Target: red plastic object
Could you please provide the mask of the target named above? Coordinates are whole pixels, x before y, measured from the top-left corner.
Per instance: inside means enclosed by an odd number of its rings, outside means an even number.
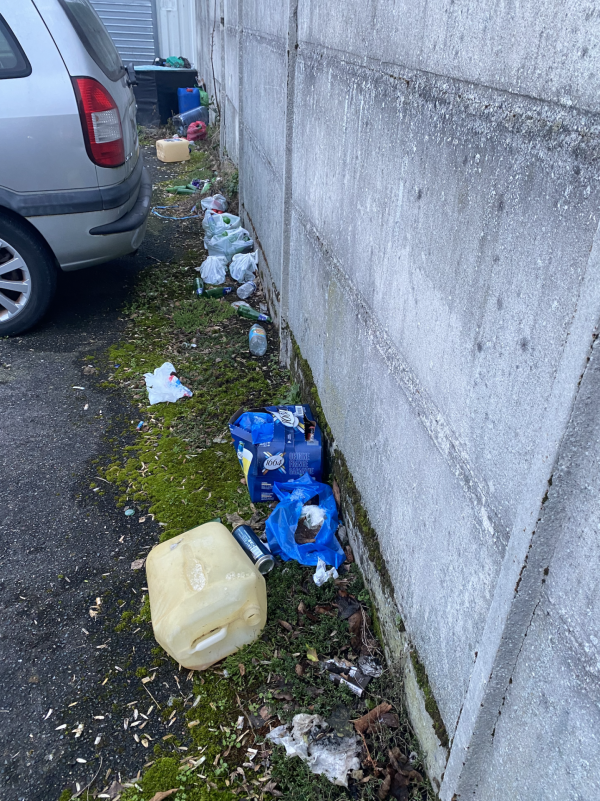
[[[72,79],[80,116],[87,153],[92,162],[103,167],[116,167],[122,165],[125,161],[125,152],[120,113],[113,99],[107,90],[97,80],[87,77],[77,77]]]
[[[188,127],[187,132],[187,137],[186,137],[188,141],[195,141],[201,139],[205,139],[207,132],[207,127],[205,123],[201,121],[191,123]]]

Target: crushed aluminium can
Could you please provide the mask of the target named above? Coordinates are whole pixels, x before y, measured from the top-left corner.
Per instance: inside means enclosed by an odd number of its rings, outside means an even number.
[[[261,574],[265,575],[273,568],[275,563],[274,558],[268,548],[259,538],[252,528],[247,525],[239,525],[232,531],[232,535],[258,569]]]

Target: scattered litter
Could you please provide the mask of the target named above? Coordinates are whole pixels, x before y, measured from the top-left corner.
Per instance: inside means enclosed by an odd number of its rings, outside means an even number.
[[[219,523],[209,522],[180,535],[175,542],[163,542],[154,547],[147,557],[146,573],[154,635],[158,643],[183,667],[194,670],[203,670],[258,638],[266,622],[267,605],[265,581],[256,566],[252,564],[226,527]],[[228,596],[230,600],[225,604],[214,600]]]
[[[131,569],[134,570],[138,570],[142,569],[145,563],[146,559],[142,558],[143,559],[138,559],[132,562],[131,565]]]
[[[133,509],[126,509],[125,511],[125,515],[127,516],[131,516],[135,514],[135,510]]]
[[[240,218],[234,215],[217,213],[209,209],[205,213],[202,226],[207,235],[211,237],[222,234],[224,231],[233,230],[240,227],[241,223]]]
[[[235,254],[231,260],[230,271],[231,277],[238,282],[252,281],[257,271],[258,259],[258,250],[250,253]]]
[[[251,409],[247,413],[271,415],[274,423],[273,439],[269,442],[254,443],[251,431],[240,426],[239,421],[244,412],[243,408],[237,411],[229,421],[229,427],[252,501],[270,501],[276,497],[274,487],[276,481],[291,481],[298,476],[308,474],[303,481],[312,481],[310,474],[317,479],[321,478],[322,462],[321,433],[308,406],[270,406]],[[315,488],[298,507],[298,519],[302,506],[324,486],[313,482]],[[311,564],[316,565],[317,561],[316,555]]]
[[[360,669],[364,675],[374,678],[379,678],[383,673],[383,668],[376,658],[369,656],[361,656],[358,660],[358,664]]]
[[[52,714],[53,713],[53,709],[51,707],[43,719],[44,721],[48,719]]]
[[[237,290],[237,296],[241,299],[246,299],[250,297],[254,293],[256,289],[256,284],[252,281],[248,281],[241,285]]]
[[[242,317],[260,322],[265,322],[272,323],[271,317],[266,314],[259,313],[245,302],[241,301],[234,304],[238,315]]]
[[[83,408],[85,409],[83,410],[88,410],[89,406],[89,405],[90,404],[86,403]]]
[[[177,162],[188,161],[190,158],[189,146],[187,140],[175,136],[168,139],[160,139],[156,141],[156,155],[159,161],[170,163],[171,162]]]
[[[136,428],[139,432],[143,427],[144,425],[144,421],[140,421],[137,425]]]
[[[201,266],[201,274],[202,280],[211,285],[219,285],[225,282],[226,275],[227,261],[225,257],[217,255],[209,255]]]
[[[179,398],[186,397],[191,397],[193,393],[183,385],[179,379],[175,374],[175,368],[171,362],[166,362],[160,367],[155,369],[153,373],[145,373],[144,376],[148,392],[149,403],[152,405],[163,402],[176,402]]]
[[[220,194],[215,194],[217,195],[202,199],[201,204],[202,208],[206,210],[212,210],[226,212],[228,207],[228,203],[225,197]]]
[[[84,390],[85,388],[81,386],[73,386],[72,388],[76,390]]]
[[[324,719],[318,715],[299,714],[294,717],[292,723],[280,726],[272,730],[266,737],[274,743],[285,746],[287,757],[297,756],[309,765],[311,772],[324,775],[335,785],[347,787],[349,772],[361,768],[358,756],[360,748],[358,739],[354,733],[348,737],[339,737]]]
[[[267,351],[267,333],[263,327],[257,323],[255,323],[250,330],[248,334],[248,347],[252,356],[264,356]]]
[[[306,474],[295,480],[284,483],[275,483],[273,489],[280,501],[267,520],[265,527],[269,546],[273,554],[285,560],[294,559],[301,564],[317,566],[320,559],[337,569],[345,560],[345,555],[335,536],[335,531],[338,525],[337,510],[331,487],[314,480],[310,475]],[[313,541],[301,543],[296,542],[295,534],[304,508],[308,501],[317,497],[319,505],[326,513],[323,523]]]
[[[343,684],[349,688],[358,698],[362,696],[372,677],[364,674],[359,668],[346,660],[334,657],[322,663],[322,669],[328,672],[330,680],[337,684]]]
[[[191,219],[197,218],[201,215],[192,213],[196,210],[196,206],[193,207],[190,215],[180,216],[181,217],[174,216],[170,216],[164,215],[155,210],[158,210],[156,209],[165,210],[174,208],[177,204],[174,204],[170,206],[154,206],[152,209],[152,214],[162,219],[175,221]]]
[[[314,583],[319,587],[326,583],[330,579],[334,579],[338,578],[338,573],[334,566],[328,570],[326,569],[327,565],[320,557],[318,559],[317,568],[313,576]]]
[[[208,252],[209,256],[221,256],[225,258],[228,265],[235,254],[248,252],[253,249],[254,243],[249,234],[244,228],[236,228],[236,229],[223,231],[222,233],[211,237],[206,236],[204,240],[204,245]]]

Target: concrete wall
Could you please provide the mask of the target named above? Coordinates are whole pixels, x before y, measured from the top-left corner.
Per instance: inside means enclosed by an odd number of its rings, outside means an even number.
[[[600,315],[598,215],[600,12],[585,4],[544,1],[526,6],[450,0],[427,4],[373,0],[350,2],[237,0],[223,21],[224,39],[238,48],[238,73],[225,79],[225,92],[238,93],[237,114],[225,115],[225,140],[238,143],[241,213],[259,243],[261,267],[286,354],[290,330],[311,368],[336,445],[344,455],[376,532],[395,591],[388,599],[375,576],[372,582],[381,606],[395,605],[407,627],[398,649],[417,648],[450,740],[448,751],[435,739],[417,693],[409,693],[409,709],[426,751],[429,772],[443,799],[591,799],[598,790],[600,766],[593,758],[600,723],[599,650],[594,613],[598,553],[597,428],[598,397],[592,348]],[[209,15],[210,0],[198,0],[200,17]],[[408,683],[415,685],[410,660],[403,660]],[[355,541],[363,563],[367,552]]]

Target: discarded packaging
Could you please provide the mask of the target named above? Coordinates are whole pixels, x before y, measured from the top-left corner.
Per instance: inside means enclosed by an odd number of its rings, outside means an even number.
[[[256,356],[262,356],[266,353],[267,347],[267,337],[265,329],[256,323],[251,328],[249,334],[249,349],[252,354]]]
[[[274,427],[275,425],[273,416],[269,413],[265,412],[246,412],[236,421],[236,425],[243,429],[251,434],[251,440],[254,445],[267,442],[270,443],[274,437]]]
[[[304,565],[318,565],[319,559],[337,568],[344,562],[346,557],[335,535],[338,524],[337,508],[331,487],[314,480],[307,472],[295,481],[274,484],[273,491],[280,501],[266,521],[267,540],[272,553],[285,561],[293,559]],[[318,505],[327,512],[322,526],[312,541],[298,543],[295,536],[304,505],[314,498],[318,498]]]
[[[346,660],[337,658],[333,658],[322,663],[322,669],[328,672],[330,680],[337,684],[342,684],[348,687],[358,698],[362,696],[372,677],[364,674],[359,668]]]
[[[280,726],[272,730],[266,737],[274,743],[285,746],[287,757],[297,756],[308,764],[312,773],[325,775],[334,785],[347,787],[349,772],[360,768],[359,754],[360,744],[355,734],[345,737],[339,737],[323,718],[318,715],[299,714],[294,717],[292,723]]]
[[[326,569],[327,565],[320,557],[317,564],[317,568],[313,576],[314,583],[319,587],[326,583],[330,579],[334,579],[338,578],[338,573],[334,566],[329,570]]]
[[[266,587],[264,578],[225,526],[215,522],[210,522],[156,546],[148,555],[146,563],[147,582],[154,633],[157,641],[175,660],[188,669],[202,670],[257,639],[265,625],[267,613]]]
[[[230,271],[232,278],[239,282],[252,281],[257,271],[258,259],[258,250],[251,253],[243,253],[234,255],[231,262]]]
[[[183,397],[192,397],[193,393],[181,383],[179,379],[175,374],[175,368],[171,362],[166,362],[160,367],[155,369],[153,373],[145,373],[144,376],[148,392],[149,403],[152,405],[163,402],[174,402]]]
[[[218,211],[226,211],[228,207],[228,203],[225,197],[221,194],[217,194],[210,197],[204,198],[201,202],[202,208],[206,210],[210,209]]]
[[[156,143],[156,154],[158,159],[163,162],[178,162],[190,160],[189,146],[187,140],[174,137],[169,139],[159,139]]]
[[[250,237],[248,232],[242,228],[235,228],[237,229],[223,231],[222,233],[211,237],[205,237],[204,244],[208,252],[209,256],[219,256],[225,258],[227,264],[230,262],[235,254],[251,251],[254,246],[254,242]]]
[[[209,255],[201,266],[201,276],[204,281],[209,284],[215,285],[224,284],[226,277],[226,273],[227,261],[221,256]]]
[[[240,426],[239,422],[245,410],[240,409],[230,419],[229,426],[235,448],[246,478],[251,501],[269,501],[275,499],[274,486],[276,480],[284,481],[308,474],[320,480],[322,472],[322,451],[321,432],[313,417],[309,406],[270,406],[246,410],[253,413],[265,413],[271,415],[274,423],[273,440],[269,442],[253,443],[251,431]],[[317,560],[316,556],[312,564],[316,564]]]
[[[232,530],[232,535],[243,549],[249,558],[256,566],[262,575],[264,575],[274,568],[275,561],[268,547],[259,538],[252,528],[247,525],[240,525]]]
[[[383,668],[376,658],[368,656],[359,656],[358,663],[360,669],[364,675],[374,678],[380,677],[383,673]]]

